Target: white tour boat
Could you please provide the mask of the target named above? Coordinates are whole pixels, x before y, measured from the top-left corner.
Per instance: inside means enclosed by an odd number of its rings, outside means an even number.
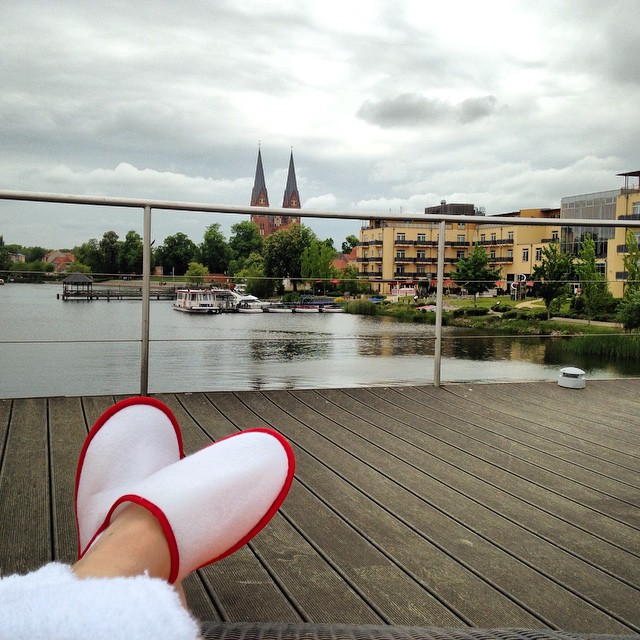
[[[221,309],[218,305],[211,290],[201,289],[180,289],[176,291],[176,300],[173,304],[173,308],[178,311],[197,314],[216,314],[221,313]]]

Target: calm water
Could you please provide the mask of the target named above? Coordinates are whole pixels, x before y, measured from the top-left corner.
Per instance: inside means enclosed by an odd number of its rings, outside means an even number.
[[[169,301],[152,301],[149,391],[154,393],[196,391],[346,387],[432,383],[433,377],[434,327],[398,322],[392,319],[338,314],[224,314],[217,316],[200,316],[174,312]],[[126,394],[139,392],[141,301],[62,302],[56,298],[62,286],[9,284],[0,287],[0,398],[65,395]],[[592,379],[636,374],[640,372],[602,363],[554,362],[546,343],[539,339],[499,339],[465,336],[445,328],[441,381],[469,381],[557,380],[559,366],[581,366]]]

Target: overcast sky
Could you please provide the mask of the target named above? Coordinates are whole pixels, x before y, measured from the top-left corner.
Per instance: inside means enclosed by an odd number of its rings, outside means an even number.
[[[281,207],[291,147],[294,154],[302,208],[338,211],[417,213],[441,201],[472,203],[492,214],[532,207],[558,207],[561,197],[622,187],[617,173],[640,169],[640,7],[637,0],[414,0],[151,0],[147,2],[67,0],[4,0],[0,34],[0,189],[162,199],[248,206],[260,141],[270,204]],[[135,212],[0,201],[0,233],[6,242],[55,248],[71,247],[112,229],[123,237],[129,228],[142,232],[142,217]],[[228,238],[232,224],[246,218],[165,212],[154,214],[153,235],[157,243],[180,230],[199,243],[206,226],[217,221]],[[321,238],[332,237],[336,246],[361,227],[358,221],[331,222],[304,220]]]

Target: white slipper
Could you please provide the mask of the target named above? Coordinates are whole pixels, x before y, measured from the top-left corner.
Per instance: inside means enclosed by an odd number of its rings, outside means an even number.
[[[147,397],[132,397],[117,403],[108,409],[98,420],[89,432],[80,454],[76,476],[75,495],[75,507],[78,536],[78,558],[82,557],[108,523],[107,515],[115,500],[138,483],[164,467],[180,460],[184,455],[180,428],[170,409],[160,401]]]
[[[290,445],[279,433],[266,429],[251,429],[231,435],[163,469],[143,480],[129,493],[121,496],[114,504],[107,518],[110,522],[119,507],[124,508],[129,501],[145,507],[158,519],[164,531],[171,554],[170,584],[180,580],[194,570],[226,557],[245,544],[262,529],[276,512],[284,500],[293,480],[295,461]]]

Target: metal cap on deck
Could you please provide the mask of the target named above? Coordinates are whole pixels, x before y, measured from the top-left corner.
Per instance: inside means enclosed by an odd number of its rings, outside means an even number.
[[[579,368],[573,367],[565,367],[561,369],[558,382],[559,386],[567,388],[581,389],[586,386],[585,372]]]

